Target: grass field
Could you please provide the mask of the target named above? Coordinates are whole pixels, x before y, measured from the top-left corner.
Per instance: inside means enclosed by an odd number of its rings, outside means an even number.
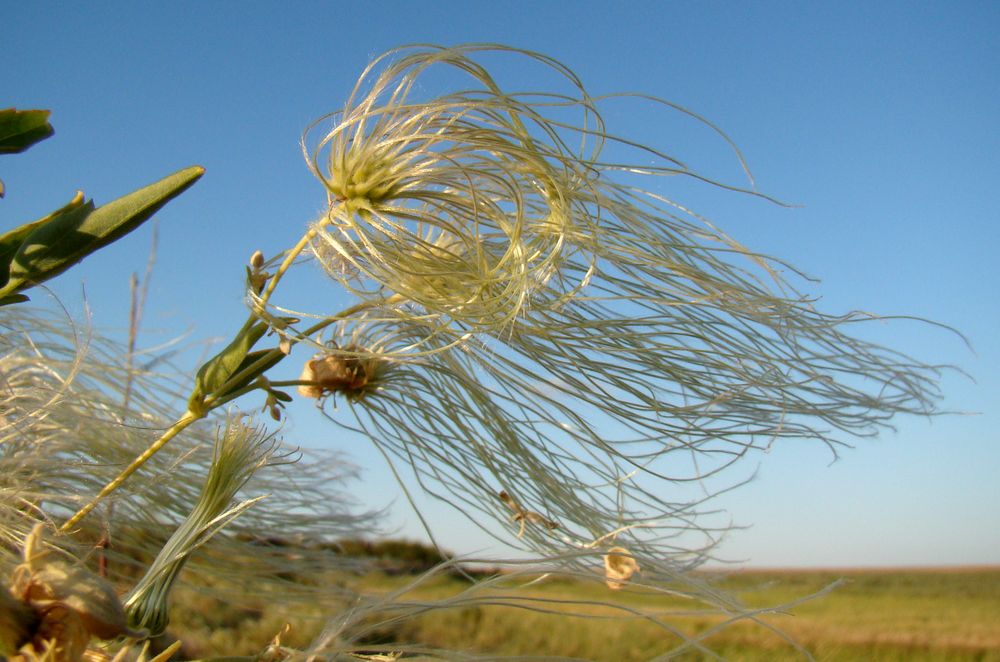
[[[840,579],[841,583],[827,594],[794,606],[786,613],[765,615],[761,620],[779,629],[819,660],[963,660],[1000,661],[1000,568],[963,569],[806,571],[745,571],[728,575],[705,575],[711,582],[736,593],[747,606],[754,607],[791,603]],[[371,644],[403,640],[450,649],[532,657],[550,655],[614,661],[646,660],[678,645],[681,639],[644,620],[621,618],[606,607],[579,605],[580,601],[618,599],[626,606],[641,606],[672,614],[663,616],[668,625],[689,636],[704,633],[720,623],[718,615],[675,612],[690,607],[675,599],[625,591],[613,595],[601,585],[566,581],[552,581],[516,591],[517,596],[534,598],[563,613],[555,615],[501,606],[474,606],[435,612],[368,635]],[[233,614],[224,609],[209,610],[215,622],[192,623],[187,615],[199,610],[176,609],[173,629],[187,641],[189,654],[254,652],[278,630],[285,619],[299,624],[290,641],[303,643],[317,633],[322,623],[273,612],[263,603]],[[742,622],[727,626],[704,640],[704,645],[715,653],[732,660],[778,660],[807,659],[802,652],[761,624]],[[441,576],[407,597],[417,600],[439,598],[465,588],[458,579]],[[367,577],[362,580],[370,589],[398,587],[400,578]],[[712,659],[706,653],[695,650],[680,654],[676,660]],[[502,588],[490,591],[499,602],[514,593]],[[565,611],[575,611],[581,615],[567,616]]]

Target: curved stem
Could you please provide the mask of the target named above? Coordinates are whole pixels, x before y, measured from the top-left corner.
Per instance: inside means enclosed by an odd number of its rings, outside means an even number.
[[[275,273],[269,280],[257,303],[263,310],[273,293],[278,283],[284,274],[290,268],[294,261],[305,249],[318,232],[317,228],[312,227],[302,236],[297,244],[289,250],[285,258]]]

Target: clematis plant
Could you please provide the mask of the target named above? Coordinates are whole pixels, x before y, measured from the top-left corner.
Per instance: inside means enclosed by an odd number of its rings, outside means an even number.
[[[828,315],[782,275],[788,265],[747,249],[661,191],[672,178],[684,177],[719,186],[654,146],[616,133],[601,114],[603,105],[622,96],[594,97],[568,68],[541,54],[487,45],[454,48],[421,46],[394,50],[369,64],[344,107],[311,126],[303,143],[311,168],[327,188],[329,206],[282,264],[308,256],[359,302],[345,314],[287,310],[273,304],[276,280],[250,298],[252,308],[292,342],[309,342],[319,350],[303,374],[310,396],[347,394],[351,412],[330,414],[413,468],[423,488],[477,515],[506,517],[501,492],[561,528],[535,526],[519,533],[537,551],[631,536],[630,548],[689,566],[703,561],[712,543],[684,554],[658,536],[701,531],[696,512],[702,500],[672,501],[668,496],[676,483],[700,480],[779,438],[813,438],[836,448],[838,435],[875,435],[896,413],[933,413],[938,370],[849,333],[862,314]],[[562,90],[506,90],[478,60],[501,55],[527,60],[561,79]],[[365,379],[314,381],[318,360]],[[288,314],[320,322],[304,330],[281,321]],[[654,100],[670,112],[685,112],[668,102]],[[445,80],[451,91],[428,95]]]
[[[641,567],[643,582],[662,587],[709,557],[718,533],[700,523],[706,496],[686,496],[682,486],[710,478],[749,453],[782,438],[815,439],[835,449],[844,436],[876,435],[898,414],[934,414],[939,369],[858,337],[850,329],[869,315],[824,313],[784,275],[792,267],[746,248],[665,192],[677,177],[760,197],[754,190],[711,180],[689,168],[651,140],[619,134],[602,112],[611,100],[655,103],[718,131],[710,123],[668,102],[643,95],[593,96],[570,69],[543,54],[493,45],[413,46],[390,51],[370,63],[342,108],[311,125],[302,141],[307,162],[326,190],[327,208],[286,251],[254,254],[247,269],[248,319],[230,343],[200,369],[185,411],[171,428],[62,526],[68,531],[174,437],[210,412],[258,390],[275,417],[290,399],[289,386],[318,401],[335,424],[361,432],[389,458],[409,466],[422,490],[450,503],[504,542],[537,552],[570,572],[588,572],[603,559],[610,588],[621,589]],[[353,300],[343,310],[291,310],[280,301],[289,272],[317,267]],[[508,89],[482,63],[495,56],[516,58],[556,83],[543,89]],[[312,351],[299,380],[281,382],[266,376],[301,343]],[[716,605],[726,601],[707,590],[699,595]]]

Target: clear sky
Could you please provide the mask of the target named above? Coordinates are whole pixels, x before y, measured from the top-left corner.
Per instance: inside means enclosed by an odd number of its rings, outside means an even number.
[[[1000,204],[1000,4],[987,2],[871,3],[489,2],[209,2],[7,3],[0,17],[0,106],[50,108],[57,135],[25,154],[0,161],[8,196],[0,204],[2,228],[43,215],[81,189],[101,203],[192,163],[207,167],[206,177],[159,215],[159,251],[143,341],[149,346],[190,328],[195,338],[227,336],[243,322],[242,263],[258,247],[269,254],[292,244],[325,203],[324,191],[304,166],[297,140],[308,122],[341,106],[359,72],[375,54],[404,43],[498,42],[549,53],[575,69],[593,93],[633,91],[659,95],[696,111],[722,127],[744,151],[761,190],[798,206],[786,209],[736,195],[708,197],[697,209],[751,248],[782,256],[822,281],[809,287],[829,313],[854,309],[926,317],[961,329],[974,345],[971,352],[957,337],[922,324],[897,322],[874,329],[880,339],[928,361],[959,364],[975,381],[951,374],[944,377],[945,408],[977,414],[898,420],[898,432],[859,442],[837,462],[820,446],[787,442],[744,465],[756,481],[717,500],[737,524],[753,526],[731,534],[721,553],[752,565],[894,565],[1000,563],[1000,302]],[[79,310],[83,283],[96,326],[119,332],[127,320],[129,274],[144,269],[152,228],[145,228],[66,274],[53,290],[70,309]],[[345,449],[366,472],[356,494],[372,505],[385,505],[395,493],[381,459],[302,409],[285,434],[291,442]],[[734,176],[732,160],[697,132],[624,112],[612,118],[621,133],[638,132],[711,174]],[[465,536],[460,520],[434,504],[426,505],[446,547],[468,552],[488,544]],[[417,535],[401,505],[391,515],[403,534]]]

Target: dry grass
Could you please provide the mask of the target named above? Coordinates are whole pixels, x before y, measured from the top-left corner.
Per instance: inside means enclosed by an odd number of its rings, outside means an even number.
[[[840,579],[844,582],[828,595],[794,606],[789,613],[766,615],[762,620],[782,630],[819,660],[1000,660],[1000,567],[941,570],[749,571],[724,576],[708,575],[712,581],[738,594],[750,607],[788,603]],[[555,615],[501,606],[478,606],[434,612],[402,624],[373,631],[365,641],[373,645],[403,640],[452,650],[507,655],[576,657],[615,662],[650,659],[682,642],[645,620],[618,618],[608,607],[545,603],[559,612]],[[288,620],[300,625],[292,636],[304,640],[319,630],[321,614],[288,614],[269,609],[264,602],[229,614],[223,605],[184,604],[175,609],[175,630],[184,637],[191,654],[254,652]],[[705,639],[705,645],[714,653],[733,660],[767,660],[806,659],[804,654],[762,625],[738,622]],[[510,595],[571,602],[592,599],[608,599],[608,591],[601,585],[559,580],[519,590],[498,589],[492,592],[499,599]],[[621,592],[621,604],[674,612],[691,607],[675,599],[636,592]],[[665,619],[688,637],[705,632],[720,623],[720,616],[708,614],[671,615]],[[459,580],[442,576],[408,597],[415,599],[438,599],[466,588]],[[361,580],[367,589],[398,587],[403,579],[371,575]],[[692,651],[677,656],[683,660],[710,659],[706,652]],[[194,623],[189,619],[208,613],[214,614],[213,623]]]

